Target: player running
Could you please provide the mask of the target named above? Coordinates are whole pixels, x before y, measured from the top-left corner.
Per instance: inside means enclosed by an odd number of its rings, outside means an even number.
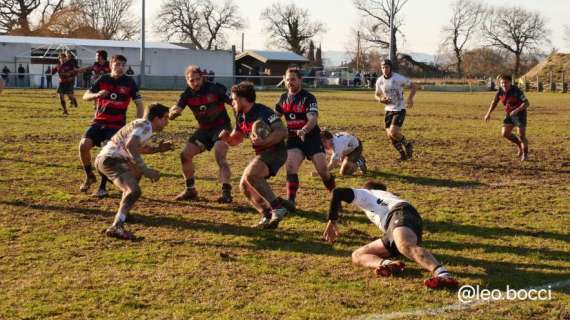
[[[99,79],[97,79],[90,89],[85,92],[83,99],[87,101],[96,100],[97,106],[95,117],[90,125],[85,132],[79,144],[79,154],[86,176],[84,181],[80,187],[80,192],[87,192],[89,188],[96,180],[91,164],[91,149],[95,146],[101,147],[103,143],[111,138],[120,129],[126,124],[126,116],[128,107],[132,98],[137,108],[137,119],[143,116],[144,108],[141,96],[137,85],[132,78],[125,75],[125,66],[127,59],[121,55],[114,55],[111,59],[111,73],[102,75]],[[107,196],[106,185],[107,178],[102,174],[100,186],[94,195],[101,197]]]
[[[344,132],[333,134],[327,130],[321,132],[321,140],[326,152],[331,154],[331,157],[328,166],[329,171],[340,165],[340,175],[352,175],[359,168],[364,175],[367,171],[366,160],[362,154],[363,150],[363,143],[354,135]]]
[[[96,51],[95,59],[96,61],[90,66],[78,69],[78,73],[88,73],[91,75],[91,79],[93,83],[100,77],[104,74],[107,74],[111,72],[109,60],[108,62],[107,58],[108,56],[107,51],[101,49]],[[96,101],[94,101],[94,109],[97,106]]]
[[[288,212],[282,205],[283,200],[276,196],[267,182],[269,178],[276,175],[287,159],[287,151],[284,141],[287,136],[287,131],[280,119],[271,109],[264,105],[256,103],[256,96],[254,85],[249,82],[242,82],[231,87],[231,96],[236,114],[236,127],[231,133],[227,130],[223,130],[219,137],[231,146],[239,145],[245,137],[250,137],[256,156],[249,164],[244,171],[240,183],[240,188],[255,209],[262,214],[258,226],[262,228],[273,229],[277,228],[279,223]],[[261,135],[260,130],[253,131],[254,124],[258,126],[266,126],[266,136]]]
[[[170,109],[170,119],[174,120],[179,116],[187,105],[192,112],[198,122],[199,127],[189,139],[180,155],[183,174],[185,181],[185,190],[176,196],[175,200],[191,200],[196,198],[198,194],[195,188],[195,167],[193,163],[193,158],[206,150],[210,151],[213,147],[216,161],[219,167],[219,175],[222,185],[222,192],[217,201],[221,203],[232,203],[230,178],[231,173],[227,159],[227,154],[229,147],[224,141],[220,141],[218,137],[223,130],[231,131],[231,122],[224,105],[232,103],[223,85],[205,81],[200,69],[194,65],[189,65],[185,72],[188,87],[181,95],[176,105]]]
[[[413,148],[412,143],[407,140],[401,131],[406,115],[406,108],[411,108],[413,105],[413,101],[416,91],[415,86],[411,80],[395,72],[392,72],[392,62],[389,60],[384,60],[381,65],[382,74],[376,82],[375,96],[378,101],[385,105],[385,130],[394,147],[400,154],[400,160],[403,161],[412,158],[413,152]],[[406,104],[404,103],[404,87],[409,87],[410,91]]]
[[[304,159],[306,158],[312,161],[317,172],[321,178],[326,188],[331,192],[335,187],[335,178],[330,174],[323,145],[320,138],[320,129],[318,125],[318,107],[316,97],[302,88],[302,77],[298,68],[289,68],[286,72],[284,78],[288,92],[282,94],[277,103],[275,109],[277,116],[285,115],[289,136],[287,140],[287,160],[286,164],[287,180],[287,199],[293,208],[295,206],[296,196],[300,184],[299,182],[298,171]]]
[[[492,112],[496,107],[499,101],[503,103],[506,114],[503,121],[502,136],[516,145],[518,149],[518,157],[523,161],[528,160],[528,140],[526,136],[527,110],[530,104],[524,94],[516,85],[512,85],[512,77],[509,75],[501,74],[496,78],[500,86],[484,118],[485,122],[489,120]],[[512,133],[514,127],[518,127],[519,137]]]
[[[75,60],[71,59],[64,53],[59,53],[59,62],[56,66],[52,68],[52,74],[58,73],[60,79],[57,91],[60,99],[60,103],[63,110],[63,115],[68,115],[68,111],[66,105],[65,96],[67,96],[70,100],[71,105],[76,108],[78,106],[76,98],[74,95],[75,78],[77,71]]]
[[[338,188],[334,190],[330,204],[328,222],[323,235],[326,241],[334,243],[339,234],[336,222],[339,216],[342,202],[353,203],[363,210],[370,221],[384,232],[384,237],[359,248],[352,253],[352,260],[354,264],[374,269],[375,273],[379,276],[386,277],[400,273],[404,270],[405,265],[402,261],[393,259],[401,254],[416,262],[425,269],[433,273],[433,277],[423,282],[428,287],[434,289],[457,287],[459,283],[433,256],[429,251],[421,247],[423,223],[419,214],[413,206],[408,202],[387,191],[385,185],[377,181],[370,181],[365,184],[364,189]]]
[[[146,166],[141,154],[146,154],[170,151],[172,147],[172,142],[162,142],[157,146],[144,145],[151,137],[153,133],[162,131],[168,123],[169,108],[160,104],[151,104],[144,119],[136,119],[118,131],[104,147],[95,159],[95,164],[98,170],[110,179],[123,193],[118,211],[112,224],[106,231],[106,236],[127,240],[133,239],[134,235],[124,229],[124,224],[130,210],[141,195],[139,183],[141,175],[155,182],[161,177],[159,172]]]

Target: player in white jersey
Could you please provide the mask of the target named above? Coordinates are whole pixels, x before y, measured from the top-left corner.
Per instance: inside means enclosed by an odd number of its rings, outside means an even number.
[[[139,186],[140,175],[147,177],[153,182],[158,181],[160,176],[159,172],[146,166],[141,154],[146,154],[170,151],[173,146],[171,142],[160,142],[158,146],[145,145],[153,133],[162,131],[168,123],[169,107],[156,103],[150,105],[144,119],[137,119],[126,125],[116,133],[100,152],[95,160],[95,164],[98,171],[108,177],[123,193],[118,211],[111,227],[106,230],[106,236],[127,240],[133,239],[135,235],[124,230],[124,223],[130,210],[141,195],[141,190]]]
[[[329,171],[340,165],[340,175],[352,175],[359,168],[364,175],[367,172],[366,161],[363,155],[363,143],[354,135],[344,132],[332,134],[330,131],[325,130],[321,132],[321,140],[326,152],[331,156],[328,165]]]
[[[412,158],[413,148],[412,143],[407,140],[401,132],[401,128],[404,122],[406,114],[406,107],[410,109],[413,105],[413,99],[417,90],[411,80],[395,72],[392,72],[392,64],[390,60],[384,60],[381,65],[382,70],[382,74],[378,79],[376,83],[375,97],[381,103],[385,105],[385,130],[394,147],[400,154],[400,160],[406,160]],[[406,104],[404,101],[404,87],[409,87],[410,91]]]
[[[377,181],[368,181],[363,189],[341,188],[335,189],[331,200],[328,221],[323,237],[333,244],[339,234],[336,224],[341,206],[342,201],[355,204],[364,211],[369,220],[385,233],[383,237],[359,248],[352,253],[352,259],[355,264],[374,269],[377,275],[387,277],[395,273],[400,273],[404,270],[405,264],[398,260],[392,260],[401,254],[416,262],[425,269],[433,273],[432,277],[423,282],[428,287],[434,289],[458,287],[459,283],[449,273],[433,256],[429,251],[420,246],[422,239],[423,222],[418,212],[409,202],[387,191],[385,185]]]

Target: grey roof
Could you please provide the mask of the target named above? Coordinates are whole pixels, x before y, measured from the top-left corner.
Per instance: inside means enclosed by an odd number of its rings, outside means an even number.
[[[279,61],[302,62],[308,62],[308,59],[300,55],[293,52],[285,51],[277,51],[255,50],[249,50],[243,52],[236,56],[236,61],[246,56],[251,56],[256,59],[261,61],[261,62],[265,63],[269,61]]]
[[[14,43],[23,44],[42,45],[46,46],[53,45],[76,46],[89,46],[107,48],[115,47],[130,48],[140,48],[140,41],[130,41],[108,40],[85,39],[69,38],[41,37],[17,36],[10,36],[0,35],[0,43]],[[151,49],[180,49],[187,50],[187,48],[181,46],[168,43],[154,42],[146,42],[144,47]]]

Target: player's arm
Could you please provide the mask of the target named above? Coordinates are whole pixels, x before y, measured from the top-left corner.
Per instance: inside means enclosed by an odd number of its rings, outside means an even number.
[[[413,100],[417,90],[415,84],[412,82],[410,82],[409,87],[408,85],[410,92],[408,96],[407,105],[408,109],[409,108],[413,107],[414,102]]]
[[[318,113],[316,112],[308,112],[307,115],[307,122],[301,129],[297,131],[297,135],[303,140],[304,140],[305,135],[309,132],[317,125],[318,121]]]
[[[276,122],[275,120],[271,125],[272,132],[264,139],[257,139],[256,141],[252,141],[255,146],[262,147],[270,146],[278,143],[286,139],[288,135],[288,129],[284,126],[282,121],[278,117]]]
[[[101,90],[94,92],[90,89],[85,92],[83,96],[83,100],[88,101],[106,97],[109,95],[109,92],[105,90]]]
[[[172,141],[165,141],[161,140],[157,146],[143,145],[141,149],[141,154],[148,154],[161,153],[173,150],[174,148]]]
[[[76,69],[76,71],[77,73],[92,72],[92,66],[89,66],[85,67]]]
[[[521,100],[521,104],[516,108],[512,111],[511,111],[510,115],[513,116],[524,110],[526,110],[530,105],[529,101],[528,100],[524,95],[521,91],[518,98]]]
[[[154,182],[159,180],[160,176],[159,172],[147,167],[141,155],[143,150],[143,145],[139,136],[133,134],[128,140],[126,144],[126,149],[138,170],[146,177],[150,179],[150,180]]]
[[[136,117],[139,118],[143,118],[144,114],[144,105],[142,99],[143,98],[141,98],[134,100],[134,101],[136,108]]]
[[[485,121],[488,121],[490,118],[490,116],[493,111],[496,107],[499,101],[499,93],[498,91],[494,98],[490,105],[490,106],[484,118]]]
[[[324,239],[330,243],[334,243],[339,234],[336,223],[338,219],[341,206],[342,202],[353,203],[355,196],[353,189],[349,188],[337,188],[333,190],[329,210],[328,221],[323,234]]]
[[[244,139],[244,135],[241,131],[237,131],[235,128],[231,133],[227,130],[225,129],[220,132],[219,136],[219,139],[225,142],[230,146],[234,146],[238,145],[242,143]]]

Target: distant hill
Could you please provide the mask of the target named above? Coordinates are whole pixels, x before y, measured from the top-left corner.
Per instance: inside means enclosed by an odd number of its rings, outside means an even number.
[[[554,79],[558,82],[562,80],[562,72],[565,72],[566,81],[570,80],[570,54],[564,53],[556,53],[549,56],[543,61],[538,64],[528,71],[523,77],[528,81],[536,81],[537,74],[542,82],[550,82],[550,72],[552,72]]]

